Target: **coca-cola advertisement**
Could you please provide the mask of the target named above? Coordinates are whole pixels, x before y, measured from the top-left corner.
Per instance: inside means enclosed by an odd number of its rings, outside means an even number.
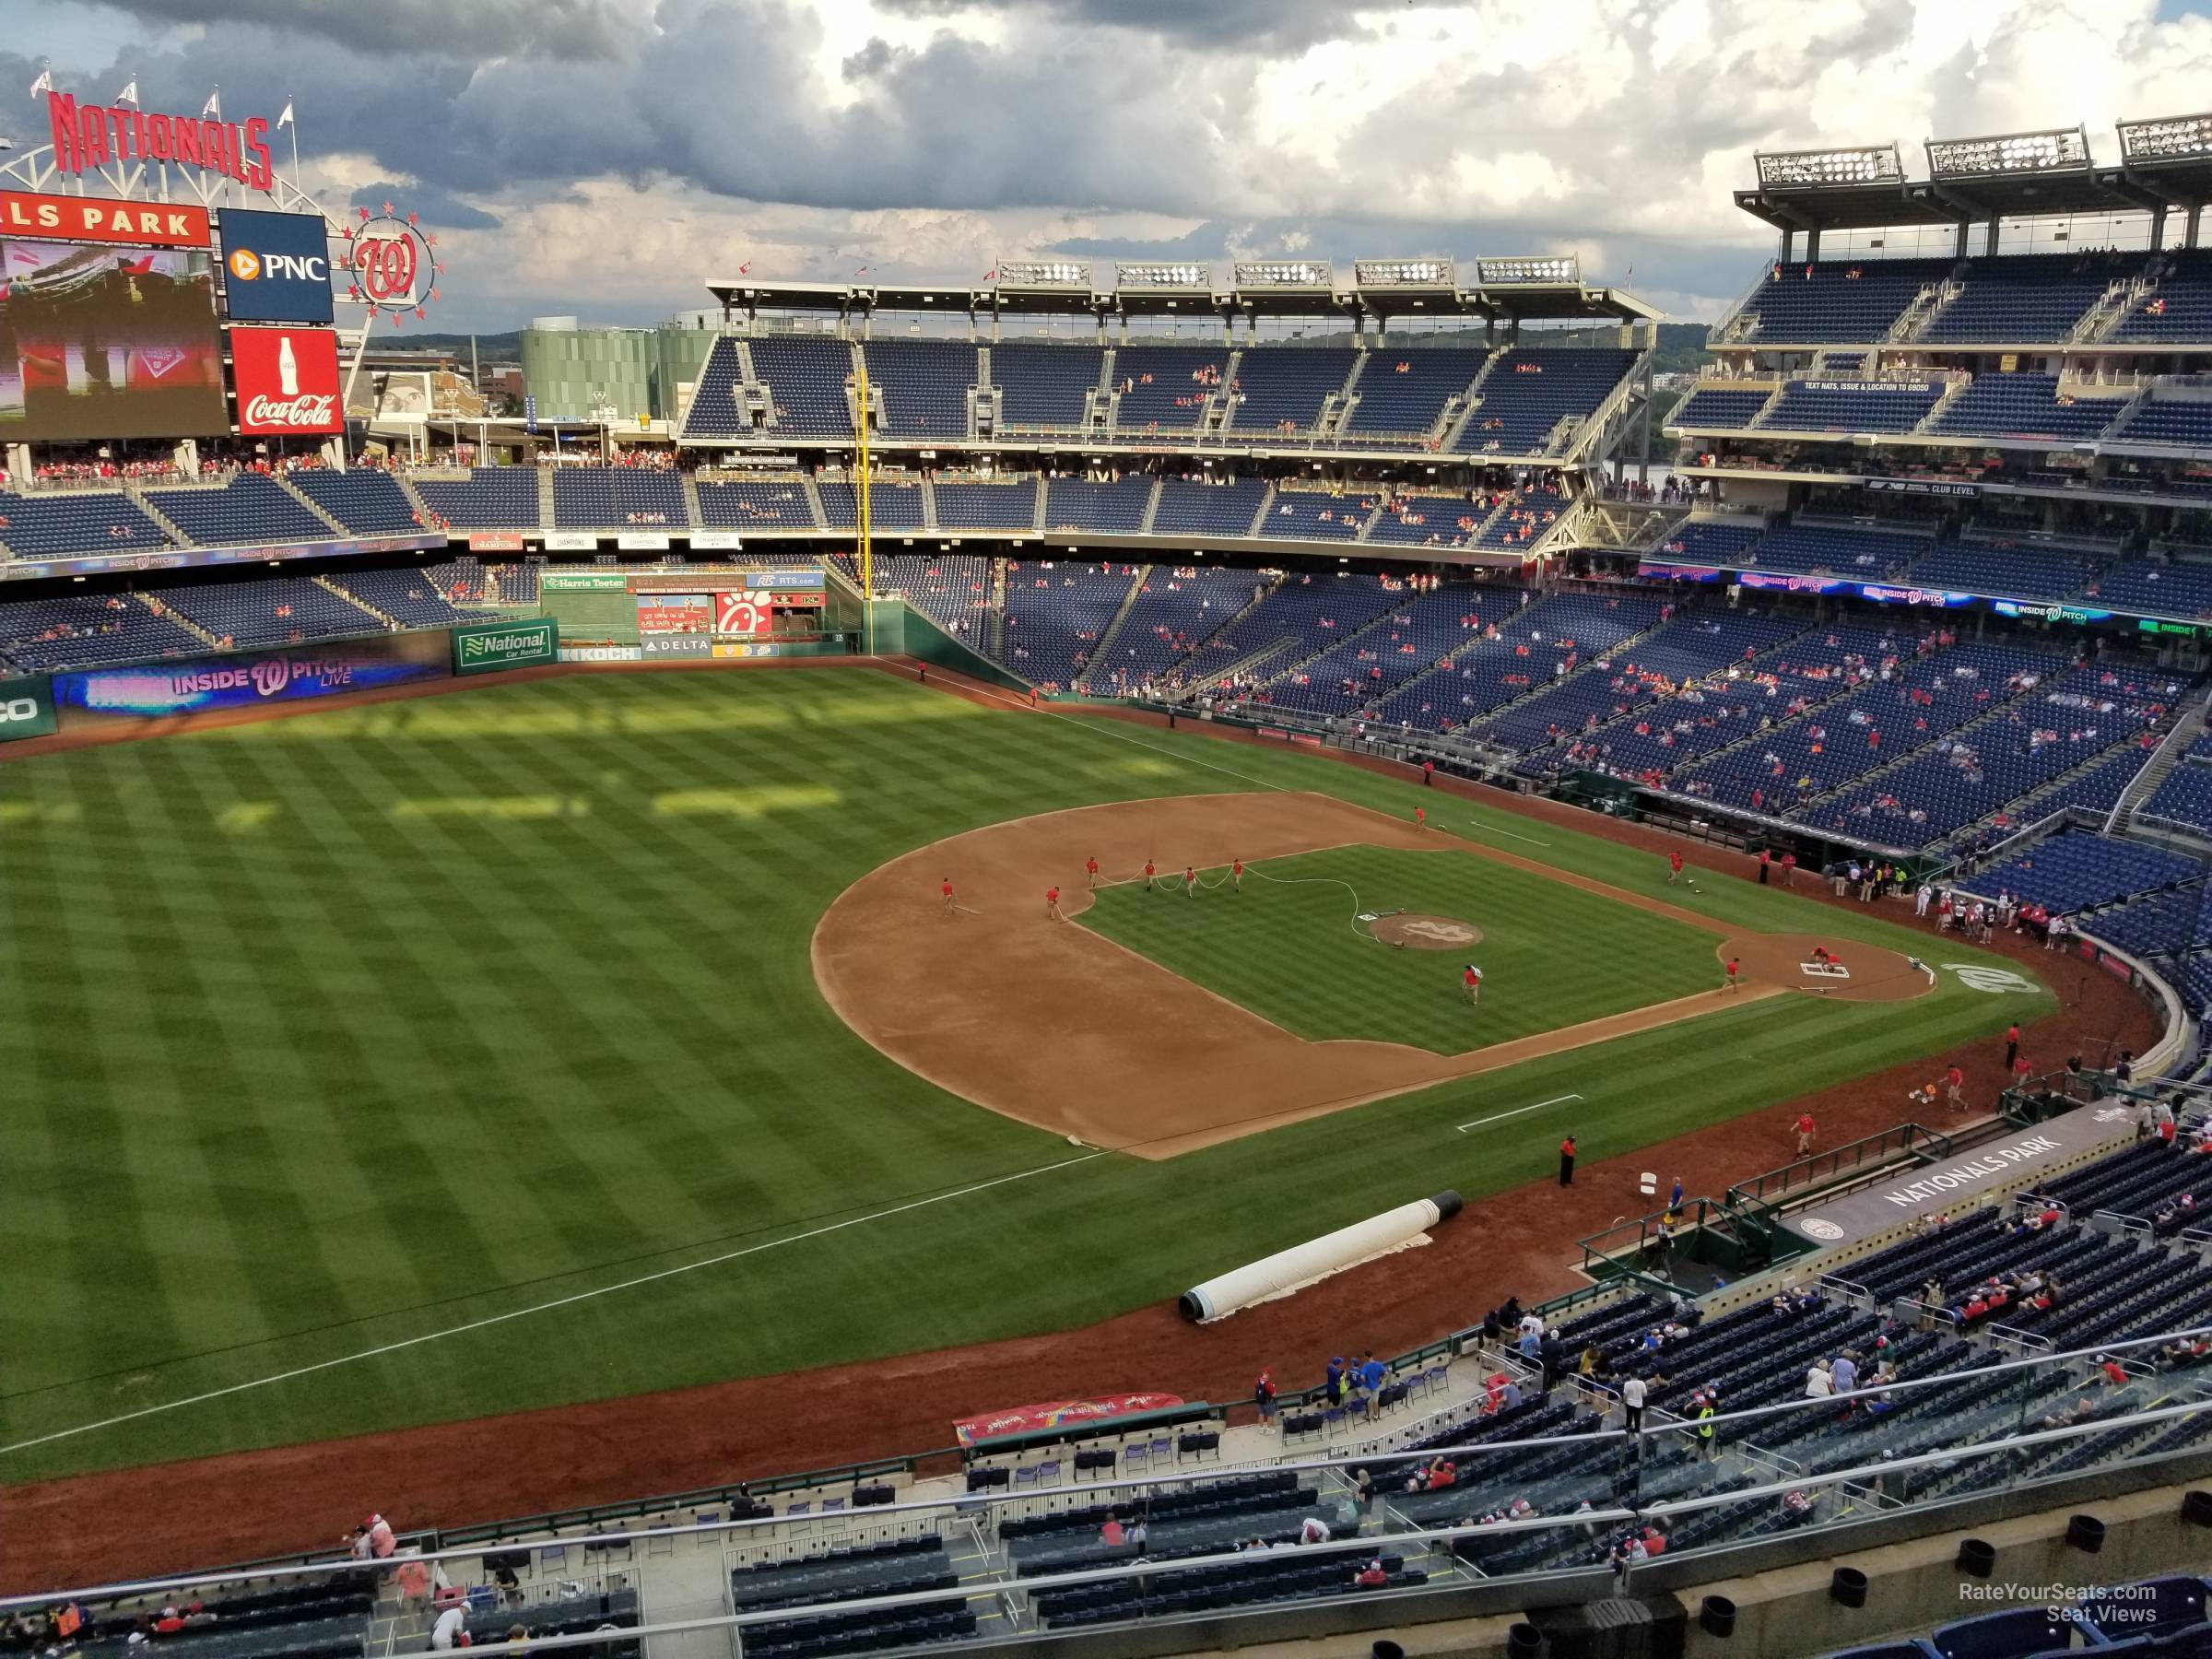
[[[239,429],[243,434],[285,436],[330,434],[341,430],[339,365],[335,334],[312,328],[231,328],[230,333]]]

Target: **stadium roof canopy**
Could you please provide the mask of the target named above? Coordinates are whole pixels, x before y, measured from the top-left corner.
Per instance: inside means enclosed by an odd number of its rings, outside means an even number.
[[[1926,142],[1927,177],[1909,179],[1896,144],[1758,154],[1759,185],[1734,193],[1738,207],[1784,233],[1935,225],[1961,226],[2000,219],[2121,212],[2194,212],[2212,200],[2212,114],[2118,123],[2122,159],[2117,165],[2099,165],[2082,128]]]
[[[1102,287],[1087,261],[1005,261],[991,282],[971,288],[709,279],[706,287],[726,314],[796,313],[865,320],[877,312],[903,315],[935,312],[976,317],[1030,315],[1091,316],[1102,326],[1116,318],[1230,320],[1266,316],[1391,320],[1441,316],[1480,321],[1544,321],[1628,324],[1658,320],[1664,313],[1619,289],[1584,285],[1576,256],[1484,258],[1467,264],[1442,258],[1357,261],[1354,280],[1342,282],[1330,263],[1295,259],[1240,262],[1226,284],[1204,263],[1127,264],[1113,268],[1112,287]]]

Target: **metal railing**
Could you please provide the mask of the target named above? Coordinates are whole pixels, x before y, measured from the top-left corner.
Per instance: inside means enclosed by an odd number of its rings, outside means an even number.
[[[1795,1194],[1802,1196],[1856,1171],[1873,1172],[1869,1166],[1885,1166],[1908,1159],[1920,1163],[1948,1157],[1953,1147],[1950,1136],[1910,1122],[1813,1155],[1730,1186],[1724,1203],[1741,1208],[1754,1204],[1773,1207]]]

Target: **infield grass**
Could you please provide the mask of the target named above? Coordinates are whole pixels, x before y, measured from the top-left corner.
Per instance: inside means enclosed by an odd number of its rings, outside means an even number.
[[[1197,898],[1185,897],[1178,884],[1149,892],[1136,882],[1105,888],[1078,922],[1303,1038],[1393,1041],[1451,1055],[1715,988],[1719,981],[1716,935],[1512,866],[1455,853],[1357,845],[1253,864],[1237,892],[1223,870],[1205,872]],[[1367,932],[1359,916],[1394,909],[1463,921],[1482,930],[1480,943],[1453,951],[1391,948]],[[1462,970],[1470,961],[1485,974],[1479,1003],[1470,1006],[1462,994]]]
[[[1319,790],[1406,817],[1425,798],[1441,828],[1641,891],[1665,887],[1658,858],[1325,760],[1086,717],[1046,719],[984,710],[885,675],[707,671],[523,683],[0,764],[0,1482],[544,1406],[1062,1328],[1173,1295],[1200,1277],[1448,1184],[1474,1199],[1546,1174],[1560,1124],[1454,1134],[1453,1124],[1571,1088],[1592,1161],[1963,1041],[1984,1040],[2052,999],[1942,989],[1906,1006],[1778,999],[1359,1108],[1361,1134],[1319,1118],[1165,1162],[1076,1155],[1063,1141],[950,1098],[877,1055],[827,1009],[807,968],[811,927],[850,881],[914,846],[1004,818],[1120,799],[1273,786]],[[1745,929],[1812,930],[1912,950],[1924,936],[1736,880],[1665,897]],[[1268,972],[1296,973],[1278,943],[1256,942]],[[1099,1252],[1101,1236],[1142,1238],[1146,1248]]]

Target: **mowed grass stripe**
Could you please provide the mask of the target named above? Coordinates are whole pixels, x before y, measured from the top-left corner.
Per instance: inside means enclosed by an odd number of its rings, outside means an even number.
[[[870,867],[943,836],[1005,818],[1107,800],[1248,788],[1187,755],[1409,815],[1417,791],[1319,759],[1151,732],[1141,747],[1060,721],[981,710],[885,677],[697,674],[516,685],[141,746],[135,797],[174,795],[171,828],[124,821],[110,831],[221,875],[175,914],[193,950],[205,904],[256,905],[300,931],[308,961],[334,929],[391,987],[356,1044],[397,1022],[416,1039],[379,1056],[374,1097],[415,1101],[409,1130],[453,1155],[454,1184],[384,1162],[376,1128],[323,1115],[347,1141],[348,1220],[381,1252],[404,1236],[423,1282],[390,1277],[406,1310],[354,1292],[361,1322],[160,1369],[136,1400],[171,1399],[629,1276],[602,1234],[552,1229],[543,1167],[584,1161],[611,1194],[557,1206],[660,1214],[649,1265],[699,1259],[727,1239],[764,1239],[1067,1156],[1063,1143],[942,1095],[861,1043],[824,1007],[806,969],[806,940],[823,905]],[[1594,1159],[1924,1050],[1918,1033],[1988,1033],[2049,1002],[1947,991],[1898,1012],[1777,1002],[1719,1015],[1687,1040],[1658,1032],[1272,1132],[1159,1166],[1110,1159],[568,1310],[0,1461],[0,1480],[576,1400],[1061,1328],[1168,1296],[1209,1273],[1448,1183],[1475,1197],[1545,1172],[1552,1128],[1476,1146],[1451,1125],[1568,1088],[1592,1096],[1581,1131]],[[106,881],[124,853],[75,845],[59,816],[99,759],[86,752],[23,765],[54,814],[0,888],[0,962],[73,930],[111,950],[120,935],[97,906],[58,910],[50,890],[63,880]],[[634,1073],[638,1040],[688,1054],[702,997],[669,998],[661,967],[606,949],[597,931],[608,914],[675,937],[717,984],[704,999],[722,1082],[671,1097]],[[558,820],[400,822],[398,797],[512,793],[600,781],[585,831]],[[37,1046],[33,1076],[70,1067],[117,1010],[97,981],[14,1042]],[[146,1353],[143,1332],[100,1319],[77,1349],[11,1348],[11,1379],[48,1382]],[[321,910],[287,887],[241,888],[230,858],[198,856],[217,838],[276,835],[323,889]],[[253,759],[235,787],[282,809],[254,821],[170,775],[197,745],[238,745]],[[99,1389],[60,1387],[0,1406],[0,1438],[13,1439],[106,1415]],[[67,1257],[12,1302],[80,1312],[100,1300]],[[1606,842],[1540,827],[1599,878],[1651,884]],[[608,886],[524,924],[504,913],[563,887],[582,861]],[[1730,882],[1756,925],[1799,927],[1783,899]],[[330,1131],[300,1136],[289,1179],[312,1191],[314,1162],[334,1158]],[[480,1285],[449,1268],[471,1250],[464,1221],[493,1265]],[[393,1214],[360,1211],[358,1188],[401,1192]],[[666,791],[703,790],[686,813],[651,807]],[[69,851],[34,895],[14,878]],[[353,983],[346,953],[333,948],[327,988]],[[15,1196],[13,1163],[0,1165],[0,1199]],[[0,1115],[0,1150],[22,1138]]]

